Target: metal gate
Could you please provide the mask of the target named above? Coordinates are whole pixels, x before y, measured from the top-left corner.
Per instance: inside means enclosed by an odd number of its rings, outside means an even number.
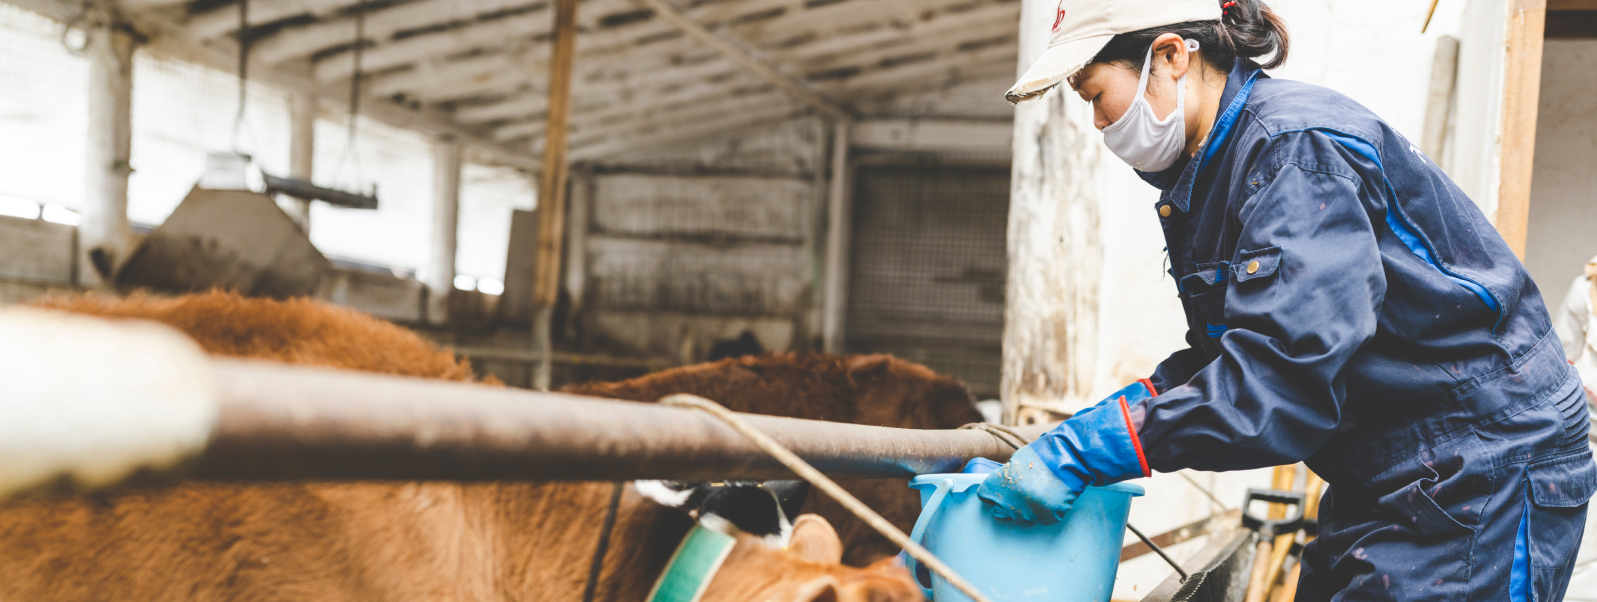
[[[1010,176],[1007,167],[962,167],[923,162],[915,165],[862,165],[858,169],[854,194],[854,220],[845,347],[855,353],[890,353],[962,379],[979,396],[996,396],[999,384],[1006,266],[1006,239]]]

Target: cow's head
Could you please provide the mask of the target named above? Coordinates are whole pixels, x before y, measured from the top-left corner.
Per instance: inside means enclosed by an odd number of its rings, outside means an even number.
[[[636,484],[638,490],[655,501],[682,510],[698,520],[696,530],[708,530],[718,535],[700,534],[720,542],[707,544],[713,554],[723,555],[718,568],[705,581],[701,602],[742,602],[754,599],[778,602],[918,602],[923,599],[920,588],[913,583],[907,570],[890,557],[862,569],[841,564],[843,549],[837,533],[825,519],[809,513],[789,522],[788,516],[802,506],[808,491],[807,483],[788,481],[756,483],[678,484],[642,480]],[[678,556],[703,552],[685,544],[678,550]]]

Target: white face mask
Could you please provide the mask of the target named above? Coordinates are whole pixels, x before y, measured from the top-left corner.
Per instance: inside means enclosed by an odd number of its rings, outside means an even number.
[[[1163,122],[1156,117],[1153,109],[1146,99],[1152,56],[1151,46],[1141,74],[1133,103],[1121,118],[1102,130],[1106,144],[1112,152],[1133,168],[1146,172],[1162,171],[1175,163],[1186,144],[1184,118],[1185,72],[1177,81],[1177,107]],[[1190,53],[1199,49],[1199,43],[1195,40],[1185,40]]]

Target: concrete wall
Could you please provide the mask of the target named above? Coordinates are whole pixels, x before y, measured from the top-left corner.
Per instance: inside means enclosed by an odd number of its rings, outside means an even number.
[[[1589,67],[1597,58],[1597,40],[1548,40],[1544,48],[1543,65],[1527,248],[1525,261],[1551,310],[1556,312],[1572,279],[1581,273],[1583,264],[1597,252],[1597,174],[1593,158],[1597,156],[1597,72]]]
[[[577,257],[566,265],[582,272],[575,282],[568,279],[568,291],[576,291],[583,336],[578,345],[621,353],[671,357],[684,362],[700,361],[716,341],[736,338],[747,329],[769,350],[808,349],[818,334],[815,290],[819,226],[824,205],[827,128],[817,119],[804,118],[667,148],[632,153],[583,167],[574,174],[572,199],[574,216],[587,216],[570,227],[586,235]]]

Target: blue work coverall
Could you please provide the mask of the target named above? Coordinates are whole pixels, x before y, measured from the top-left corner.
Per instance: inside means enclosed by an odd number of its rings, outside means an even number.
[[[1538,288],[1484,215],[1440,169],[1387,123],[1353,100],[1325,88],[1270,77],[1240,60],[1228,79],[1214,131],[1201,151],[1162,172],[1140,174],[1163,192],[1156,206],[1189,328],[1186,348],[1163,360],[1150,379],[1158,395],[1146,401],[1137,435],[1152,470],[1242,470],[1303,461],[1330,484],[1320,508],[1320,536],[1305,549],[1298,601],[1347,600],[1543,602],[1561,600],[1567,587],[1597,475],[1587,440],[1590,427],[1578,375],[1566,361]]]

